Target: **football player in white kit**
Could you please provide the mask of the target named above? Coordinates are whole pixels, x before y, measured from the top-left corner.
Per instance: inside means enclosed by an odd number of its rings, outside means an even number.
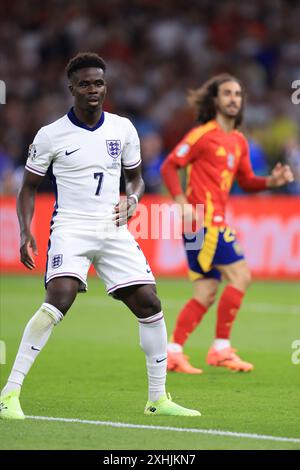
[[[160,301],[156,294],[155,280],[148,264],[140,248],[127,228],[127,221],[133,213],[144,191],[144,185],[141,175],[141,164],[139,140],[136,130],[128,119],[103,111],[102,107],[107,89],[105,78],[106,63],[95,53],[80,53],[68,62],[66,70],[70,82],[69,88],[74,98],[74,107],[60,119],[40,129],[30,147],[24,177],[17,201],[17,209],[21,233],[21,261],[30,271],[36,267],[32,253],[37,254],[36,242],[31,232],[30,227],[34,211],[35,194],[47,171],[51,169],[56,199],[51,225],[45,280],[46,294],[44,302],[26,326],[13,367],[0,399],[0,417],[4,419],[25,419],[19,400],[20,391],[25,377],[39,353],[47,342],[54,327],[62,320],[76,298],[77,293],[87,289],[87,273],[92,263],[105,285],[108,293],[125,303],[138,319],[141,347],[145,353],[148,377],[148,400],[144,411],[145,415],[166,415],[201,416],[198,411],[188,409],[174,403],[166,393],[165,387],[166,377],[167,337],[165,323]],[[121,200],[119,191],[121,167],[124,171],[127,197]]]

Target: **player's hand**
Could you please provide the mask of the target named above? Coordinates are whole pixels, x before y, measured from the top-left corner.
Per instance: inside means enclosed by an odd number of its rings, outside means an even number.
[[[268,187],[272,187],[274,188],[282,186],[295,180],[291,170],[289,165],[282,165],[281,163],[277,163],[268,179]]]
[[[197,213],[195,209],[192,205],[192,204],[187,203],[183,205],[181,205],[181,207],[183,230],[184,233],[192,233],[196,231],[199,223],[199,218]]]
[[[126,198],[121,199],[119,203],[115,206],[114,216],[113,219],[117,226],[121,226],[127,224],[128,220],[131,218],[134,213],[137,206],[136,200],[134,198],[128,197],[130,198],[124,197]]]
[[[32,255],[33,253],[36,257],[38,254],[37,247],[35,239],[31,233],[29,233],[29,234],[21,236],[20,258],[21,262],[29,269],[31,270],[35,268],[36,266]]]
[[[185,195],[181,194],[175,196],[175,200],[179,205],[181,213],[182,221],[182,229],[183,233],[193,233],[199,230],[201,226],[201,221],[199,216],[193,205],[189,203]]]

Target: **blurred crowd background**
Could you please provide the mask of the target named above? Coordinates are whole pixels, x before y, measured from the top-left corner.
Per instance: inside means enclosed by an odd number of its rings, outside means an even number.
[[[0,0],[0,79],[5,81],[7,89],[6,105],[0,105],[0,194],[15,194],[20,183],[29,145],[40,127],[51,122],[67,112],[72,104],[65,74],[65,66],[69,59],[79,51],[95,51],[107,61],[108,94],[105,110],[129,117],[137,128],[141,139],[144,177],[148,193],[164,193],[159,171],[163,158],[193,124],[193,117],[186,103],[186,91],[191,88],[197,88],[212,75],[222,72],[233,73],[245,83],[247,100],[243,130],[249,139],[252,163],[256,174],[267,174],[277,161],[291,164],[296,180],[280,192],[300,195],[300,142],[299,138],[300,106],[292,103],[292,82],[300,79],[300,0],[294,0],[101,0],[84,1],[55,0]],[[50,190],[50,185],[45,183],[40,190]],[[240,189],[235,185],[232,192],[241,193]]]

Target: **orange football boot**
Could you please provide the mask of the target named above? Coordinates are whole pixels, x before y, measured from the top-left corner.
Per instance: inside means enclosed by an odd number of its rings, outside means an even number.
[[[235,371],[249,372],[254,369],[254,366],[250,363],[243,361],[236,353],[235,355],[236,350],[230,347],[217,351],[214,347],[211,347],[208,352],[206,360],[208,365],[219,367],[224,367],[229,369]]]
[[[195,368],[188,362],[188,356],[185,355],[181,352],[176,352],[168,351],[167,356],[167,368],[169,371],[178,372],[189,374],[202,374],[203,372],[201,369]]]

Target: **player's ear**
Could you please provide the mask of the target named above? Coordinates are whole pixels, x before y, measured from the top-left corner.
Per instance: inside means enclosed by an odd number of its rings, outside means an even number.
[[[68,87],[72,95],[74,96],[74,89],[72,84],[69,84]]]

